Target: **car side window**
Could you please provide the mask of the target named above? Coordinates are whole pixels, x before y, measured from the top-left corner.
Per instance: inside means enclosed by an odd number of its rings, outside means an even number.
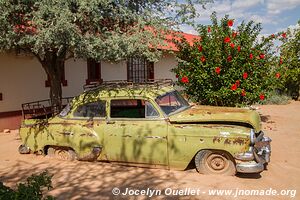
[[[144,100],[138,99],[121,99],[119,100],[111,100],[111,107],[110,105],[111,111],[111,118],[153,118],[159,116],[158,112],[153,106],[150,102]]]
[[[152,104],[153,103],[151,103],[147,101],[146,102],[146,118],[154,118],[159,117],[159,113],[158,112]]]
[[[145,118],[145,103],[143,100],[137,99],[121,99],[117,100],[111,100],[110,111],[111,118]]]
[[[97,102],[92,102],[81,105],[77,107],[73,114],[74,117],[93,118],[96,117],[105,117],[106,115],[106,110],[105,101],[95,101]]]

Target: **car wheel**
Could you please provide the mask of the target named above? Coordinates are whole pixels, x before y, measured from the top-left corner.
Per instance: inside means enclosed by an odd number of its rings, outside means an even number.
[[[226,153],[221,151],[205,150],[201,150],[196,154],[195,159],[195,163],[197,171],[202,174],[217,174],[228,175],[232,176],[236,174],[236,168],[234,162],[230,156],[230,155]]]
[[[75,151],[69,148],[61,147],[49,147],[47,151],[47,155],[51,157],[53,157],[61,160],[65,160],[72,161],[76,159],[76,155]]]

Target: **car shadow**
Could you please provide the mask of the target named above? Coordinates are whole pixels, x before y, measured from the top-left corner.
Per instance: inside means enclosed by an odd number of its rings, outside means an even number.
[[[249,179],[260,179],[262,176],[261,177],[260,173],[252,173],[248,174],[242,173],[237,173],[236,176],[240,178]]]

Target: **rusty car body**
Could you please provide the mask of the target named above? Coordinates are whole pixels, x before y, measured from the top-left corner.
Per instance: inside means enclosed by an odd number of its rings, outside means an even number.
[[[258,173],[264,170],[265,165],[270,161],[270,138],[265,136],[261,129],[259,113],[249,109],[190,105],[170,83],[165,81],[157,81],[150,84],[135,84],[123,82],[108,82],[88,88],[80,95],[76,97],[58,114],[50,117],[40,116],[27,117],[23,120],[20,130],[20,135],[23,143],[19,149],[20,153],[41,153],[67,159],[94,160],[124,163],[134,165],[152,166],[183,170],[190,164],[194,163],[198,172],[206,174],[222,174],[233,175],[237,172],[246,173]]]

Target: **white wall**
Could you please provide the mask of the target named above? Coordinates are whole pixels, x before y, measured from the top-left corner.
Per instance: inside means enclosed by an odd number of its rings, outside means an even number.
[[[41,100],[49,98],[49,87],[45,87],[45,81],[47,77],[39,62],[33,57],[29,57],[4,54],[0,54],[0,91],[3,95],[3,99],[0,103],[0,112],[5,112],[10,111],[21,110],[21,104],[27,102]],[[87,68],[86,61],[80,59],[76,60],[71,59],[66,62],[65,67],[65,77],[68,82],[67,86],[63,88],[63,96],[66,97],[75,96],[79,94],[83,91],[83,86],[87,78]],[[127,80],[127,68],[126,63],[125,61],[116,63],[101,62],[101,71],[103,81],[112,80]],[[176,60],[172,55],[166,54],[160,61],[154,64],[154,79],[171,78],[176,81],[174,72],[169,71],[176,66]]]
[[[3,99],[0,103],[0,112],[19,110],[21,109],[21,104],[24,102],[33,101],[37,99],[45,99],[48,97],[48,93],[49,89],[45,87],[45,83],[46,77],[44,72],[42,68],[35,59],[29,57],[9,55],[5,54],[0,54],[0,91],[3,95]]]
[[[86,83],[87,75],[87,65],[86,61],[79,59],[75,60],[71,59],[65,63],[65,78],[68,82],[68,85],[65,87],[63,87],[63,96],[65,97],[69,97],[76,96],[82,92],[83,90],[83,85],[87,84]]]
[[[46,74],[38,61],[33,57],[19,56],[4,54],[0,54],[0,91],[3,95],[3,99],[0,103],[0,112],[4,112],[11,111],[20,110],[22,103],[46,99],[50,98],[49,97],[49,87],[45,87],[45,82],[47,78]],[[87,71],[86,62],[81,60],[67,60],[65,67],[65,77],[68,82],[67,86],[63,88],[63,96],[65,97],[78,95],[79,93],[83,91],[83,85],[85,84],[85,80],[87,76]]]
[[[164,54],[162,58],[156,63],[154,63],[154,78],[157,79],[164,79],[166,78],[174,80],[174,81],[177,80],[174,72],[171,72],[171,69],[175,68],[177,64],[177,62],[173,55],[169,54]]]
[[[101,62],[101,73],[103,81],[114,80],[126,80],[127,78],[127,65],[126,61],[121,61],[123,62],[115,63]]]

